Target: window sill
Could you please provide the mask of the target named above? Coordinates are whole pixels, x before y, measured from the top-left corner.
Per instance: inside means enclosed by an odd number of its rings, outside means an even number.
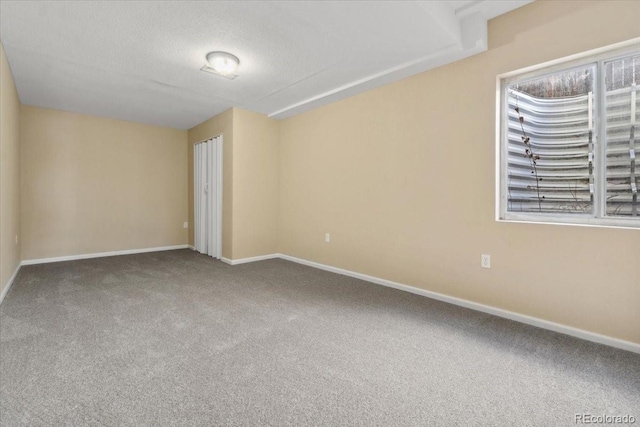
[[[518,223],[568,226],[589,227],[629,229],[640,230],[640,217],[632,218],[596,218],[589,216],[576,216],[568,217],[564,215],[540,215],[507,213],[496,218],[496,222]]]

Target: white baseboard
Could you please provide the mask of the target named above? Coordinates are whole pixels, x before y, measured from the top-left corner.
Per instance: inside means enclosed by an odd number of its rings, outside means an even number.
[[[236,265],[265,260],[278,258],[282,255],[275,253],[277,254],[271,254],[253,257],[238,259],[234,259],[234,260],[222,257],[221,260],[227,264],[232,265]]]
[[[13,274],[8,281],[5,286],[5,287],[0,294],[0,305],[3,302],[5,297],[8,293],[16,277],[17,276],[22,264],[18,264]]]
[[[180,245],[160,247],[145,248],[141,249],[125,250],[108,252],[84,254],[49,258],[26,260],[21,261],[21,265],[29,265],[67,261],[96,258],[114,256],[134,254],[182,249],[189,248],[189,245]]]
[[[530,325],[579,338],[585,340],[625,350],[640,354],[640,344],[611,337],[530,316],[467,300],[407,285],[400,283],[339,268],[283,254],[276,253],[259,256],[232,260],[222,257],[220,260],[230,265],[236,265],[278,258],[294,262],[327,271],[355,278],[376,284],[397,289],[441,301]],[[192,245],[186,245],[171,246],[100,253],[31,260],[22,261],[21,265],[26,265],[111,256],[170,250],[187,248],[194,249]],[[10,280],[8,285],[0,296],[0,302],[2,301],[18,272],[19,266]]]
[[[371,276],[298,258],[278,253],[279,258],[320,269],[352,277],[377,284],[401,290],[452,304],[530,325],[579,338],[585,340],[618,348],[640,354],[640,344],[611,337],[565,325],[510,311],[455,297],[450,296]]]

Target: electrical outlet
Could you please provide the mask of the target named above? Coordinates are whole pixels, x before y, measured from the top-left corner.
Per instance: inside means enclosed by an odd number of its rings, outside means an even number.
[[[188,229],[189,224],[188,222],[184,222],[183,224],[183,228],[186,229]]]
[[[482,254],[481,257],[481,267],[483,268],[487,268],[487,269],[491,268],[491,259],[490,255],[486,254]]]
[[[325,235],[325,243],[329,243],[330,241],[330,235],[331,234],[327,233]]]

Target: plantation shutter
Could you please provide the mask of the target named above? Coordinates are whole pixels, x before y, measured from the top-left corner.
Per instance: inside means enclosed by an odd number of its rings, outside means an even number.
[[[512,88],[508,88],[508,105],[507,188],[508,212],[592,213],[593,208],[594,183],[593,178],[594,150],[593,129],[594,119],[593,94],[566,97],[546,98],[536,97]],[[534,169],[531,159],[527,157],[526,151],[529,146],[535,156],[539,156]],[[528,147],[523,141],[525,135],[530,138]],[[522,115],[523,122],[519,123]]]

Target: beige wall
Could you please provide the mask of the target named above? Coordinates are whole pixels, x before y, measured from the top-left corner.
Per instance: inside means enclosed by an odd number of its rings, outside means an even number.
[[[498,74],[639,36],[640,2],[536,2],[489,22],[490,50],[485,53],[282,121],[280,129],[280,185],[279,252],[371,275],[638,343],[640,341],[640,230],[498,223],[494,219],[495,78]],[[492,269],[480,268],[480,253],[492,254]],[[331,243],[324,243],[325,232],[331,233]]]
[[[202,123],[188,131],[188,169],[187,173],[188,191],[189,244],[194,246],[194,172],[193,168],[194,156],[193,145],[223,134],[223,181],[222,256],[229,259],[233,259],[233,235],[232,231],[233,217],[233,158],[234,136],[233,128],[234,114],[234,109],[230,109]]]
[[[20,200],[19,193],[19,147],[20,115],[20,102],[2,44],[0,42],[0,296],[4,293],[10,279],[20,264],[20,243],[15,241],[16,236],[19,235],[20,222],[19,209]]]
[[[234,189],[233,208],[233,220],[234,260],[275,253],[277,252],[277,236],[279,197],[279,155],[278,146],[280,122],[269,118],[265,115],[234,108],[234,120],[233,185]]]
[[[188,235],[182,224],[187,220],[187,132],[178,130],[22,105],[21,113],[21,201],[22,259],[27,260],[71,255],[187,244]]]
[[[279,123],[264,115],[236,108],[232,108],[218,115],[189,130],[188,154],[189,210],[190,225],[193,225],[193,144],[223,134],[223,240],[222,257],[230,259],[239,259],[275,253],[277,249],[278,181],[278,139]],[[189,228],[189,241],[193,246],[193,226]]]

